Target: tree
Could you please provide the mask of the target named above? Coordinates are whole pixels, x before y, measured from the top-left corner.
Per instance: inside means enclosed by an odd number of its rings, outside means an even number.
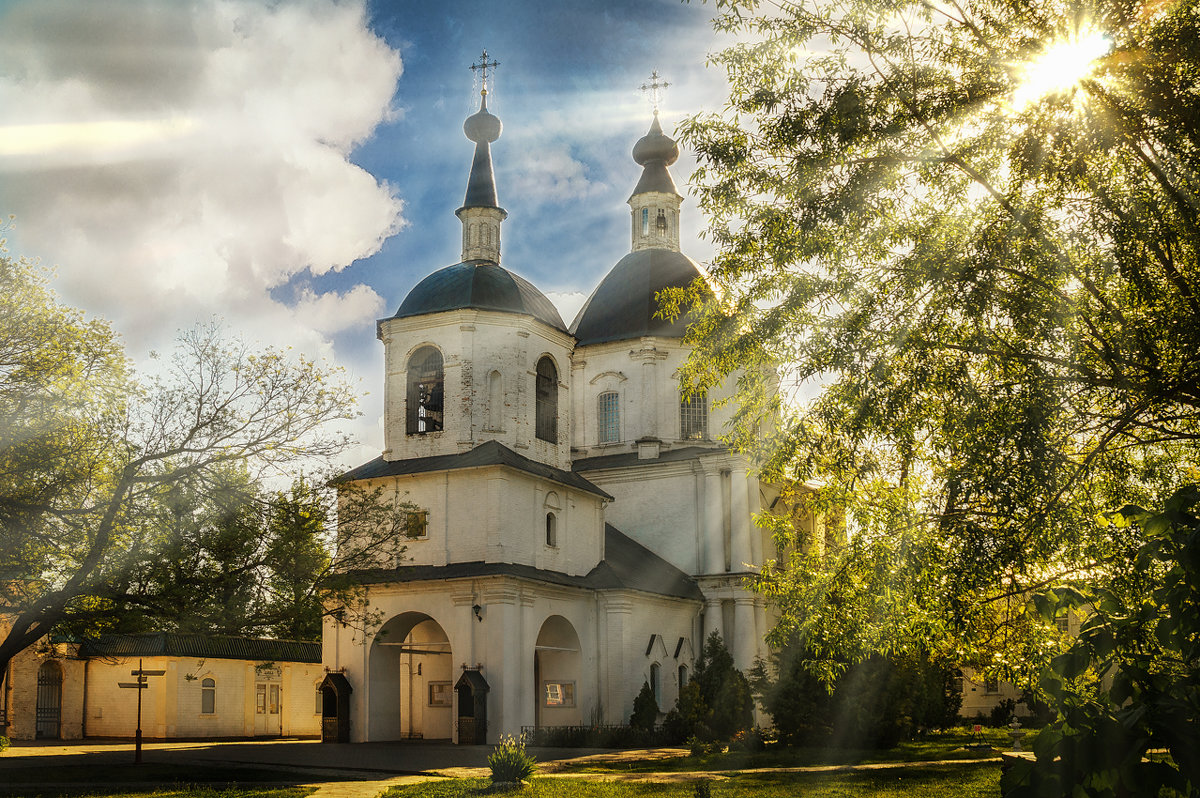
[[[633,710],[628,724],[635,729],[652,730],[657,722],[659,709],[652,690],[648,682],[644,682],[634,701]]]
[[[735,668],[733,660],[719,633],[714,630],[705,641],[691,680],[680,693],[675,710],[678,718],[672,718],[672,725],[692,719],[691,728],[686,730],[688,736],[695,736],[705,739],[728,740],[739,731],[749,728],[753,725],[753,700],[747,678]]]
[[[306,359],[271,350],[255,352],[239,342],[224,339],[215,325],[185,333],[158,375],[135,382],[112,328],[54,300],[43,272],[28,261],[10,259],[0,251],[0,611],[7,627],[0,642],[0,675],[12,657],[58,628],[93,628],[131,614],[152,617],[179,611],[169,606],[182,589],[202,584],[224,593],[214,601],[238,603],[247,585],[224,567],[245,555],[262,526],[247,505],[260,474],[277,474],[289,464],[327,458],[343,450],[348,440],[328,426],[353,414],[354,396],[336,374]],[[373,506],[333,534],[329,568],[348,567],[401,551],[403,512],[397,503],[375,502],[365,494],[361,498]],[[354,491],[347,491],[347,506],[354,505]]]
[[[744,41],[714,57],[728,72],[731,95],[725,113],[685,120],[681,137],[698,152],[696,186],[720,251],[710,271],[719,295],[709,300],[700,288],[667,297],[665,313],[697,305],[684,384],[706,388],[737,372],[739,397],[732,443],[760,455],[766,480],[820,485],[800,498],[816,511],[846,510],[848,541],[820,556],[797,545],[785,524],[778,529],[785,554],[759,583],[784,612],[772,639],[778,645],[795,636],[858,658],[931,640],[945,653],[993,667],[1009,677],[1036,669],[1047,632],[1023,611],[1028,591],[1074,578],[1107,579],[1122,573],[1138,529],[1098,530],[1092,521],[1104,509],[1162,498],[1197,474],[1200,433],[1200,124],[1200,14],[1196,2],[929,0],[802,0],[759,13],[757,2],[726,1],[716,24]]]
[[[1094,590],[1052,589],[1038,593],[1032,604],[1048,620],[1065,607],[1088,610],[1088,616],[1068,651],[1054,658],[1041,678],[1058,717],[1039,732],[1032,745],[1037,760],[1016,762],[1002,777],[1002,794],[1016,798],[1064,795],[1069,787],[1076,795],[1115,797],[1127,795],[1195,795],[1200,789],[1200,763],[1194,753],[1200,749],[1200,616],[1200,519],[1196,514],[1200,491],[1194,485],[1177,492],[1158,513],[1130,505],[1110,517],[1118,525],[1137,524],[1146,538],[1131,557],[1134,566],[1124,578]],[[1169,760],[1156,752],[1169,752]]]

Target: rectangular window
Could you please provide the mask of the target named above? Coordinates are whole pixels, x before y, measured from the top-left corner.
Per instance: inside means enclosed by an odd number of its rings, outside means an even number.
[[[705,392],[701,391],[680,398],[680,437],[684,440],[704,440],[708,438],[707,398]]]
[[[269,687],[270,696],[269,713],[273,715],[279,714],[281,701],[280,700],[280,694],[281,686],[276,684],[271,684]]]
[[[1069,618],[1065,616],[1056,618],[1056,626],[1059,631],[1066,633],[1070,631],[1069,624]]]
[[[989,679],[985,681],[985,693],[990,694],[995,694],[999,692],[999,684],[997,679]]]
[[[545,707],[575,707],[574,682],[545,682],[543,693]]]
[[[617,393],[612,390],[599,394],[598,401],[598,442],[602,444],[619,442],[620,438],[619,409],[619,398]]]
[[[321,688],[317,686],[315,694],[315,707],[314,714],[322,715],[324,708],[324,696]]]
[[[267,701],[266,684],[258,684],[256,687],[256,714],[266,714]]]
[[[448,707],[452,705],[452,690],[450,682],[429,682],[429,706],[434,707]]]
[[[405,534],[410,539],[423,539],[427,537],[428,531],[427,511],[410,511],[405,514]]]

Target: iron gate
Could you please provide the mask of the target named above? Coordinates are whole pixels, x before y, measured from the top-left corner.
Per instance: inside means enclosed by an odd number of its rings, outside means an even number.
[[[44,662],[38,671],[36,714],[36,738],[60,738],[61,732],[62,671],[56,662]]]

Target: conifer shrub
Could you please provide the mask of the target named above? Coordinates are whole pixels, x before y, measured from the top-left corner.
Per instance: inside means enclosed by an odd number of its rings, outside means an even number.
[[[632,713],[629,723],[632,728],[647,730],[653,729],[657,721],[659,710],[651,688],[648,682],[644,682],[641,689],[635,698]]]

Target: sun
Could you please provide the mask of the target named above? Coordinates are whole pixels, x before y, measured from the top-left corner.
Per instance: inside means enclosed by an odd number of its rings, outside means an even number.
[[[1020,111],[1030,104],[1050,95],[1068,91],[1076,86],[1094,70],[1098,61],[1111,51],[1113,44],[1110,35],[1098,30],[1081,31],[1049,44],[1039,53],[1027,61],[1017,66],[1019,84],[1013,96],[1012,103],[1014,109]]]

